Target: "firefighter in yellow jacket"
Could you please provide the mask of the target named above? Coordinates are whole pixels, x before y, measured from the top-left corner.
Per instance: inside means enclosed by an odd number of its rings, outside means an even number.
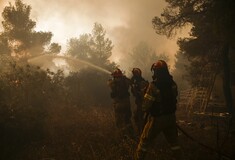
[[[138,130],[138,134],[141,134],[144,124],[143,113],[142,108],[142,104],[145,92],[148,86],[148,81],[145,80],[142,76],[142,71],[138,68],[133,68],[132,73],[133,74],[131,80],[131,90],[132,94],[135,98],[136,110],[134,113],[134,119],[136,126]]]
[[[112,80],[111,78],[108,82],[108,84],[111,90],[111,94],[110,95],[113,100],[114,107],[115,121],[116,125],[119,130],[120,137],[121,136],[133,136],[134,131],[132,126],[131,119],[132,115],[130,101],[130,96],[129,89],[131,84],[130,79],[129,79],[124,75],[120,69],[116,69],[111,75],[112,75]]]
[[[177,90],[177,86],[172,77],[169,73],[167,65],[165,61],[160,60],[152,65],[151,70],[154,74],[153,75],[153,81],[149,85],[145,95],[143,103],[142,108],[148,115],[147,122],[141,135],[139,143],[136,151],[135,158],[137,160],[144,160],[148,151],[151,146],[154,139],[162,132],[169,143],[171,147],[173,153],[174,159],[178,160],[181,159],[181,149],[178,142],[178,134],[175,115],[178,91]]]

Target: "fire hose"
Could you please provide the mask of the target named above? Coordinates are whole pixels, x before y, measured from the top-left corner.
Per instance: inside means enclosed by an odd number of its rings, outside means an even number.
[[[231,160],[233,159],[231,156],[221,152],[221,151],[212,147],[208,146],[197,140],[191,136],[183,129],[177,124],[177,128],[188,138],[199,145],[204,147],[205,148],[206,148],[218,154],[224,158],[228,158],[226,159]]]

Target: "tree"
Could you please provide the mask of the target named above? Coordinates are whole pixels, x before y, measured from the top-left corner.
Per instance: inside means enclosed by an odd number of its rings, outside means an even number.
[[[113,47],[112,42],[110,39],[105,37],[106,36],[106,32],[102,26],[101,24],[95,23],[93,28],[92,33],[93,47],[92,46],[93,51],[91,55],[92,59],[99,59],[100,62],[97,62],[101,64],[105,62],[106,64],[108,59],[112,55],[112,51]]]
[[[190,60],[193,65],[197,66],[198,64],[203,67],[210,65],[210,67],[223,66],[221,70],[224,74],[223,73],[224,82],[224,93],[226,101],[226,104],[230,113],[234,115],[235,114],[234,109],[230,84],[230,75],[229,52],[232,46],[234,48],[235,36],[235,1],[231,0],[180,0],[182,1],[174,0],[166,0],[168,6],[164,10],[160,17],[155,17],[152,22],[156,33],[161,34],[167,35],[169,37],[175,34],[177,29],[181,28],[188,24],[192,24],[191,33],[191,37],[179,39],[178,43],[180,48],[180,52],[184,53]],[[197,71],[196,67],[191,67],[191,71]]]
[[[49,47],[49,49],[48,53],[51,54],[59,54],[61,50],[61,46],[57,43],[51,43]]]
[[[172,70],[172,74],[174,78],[174,79],[177,83],[179,90],[184,90],[189,88],[190,86],[188,82],[187,66],[189,65],[189,61],[187,59],[182,53],[183,52],[178,52],[175,56],[176,58],[175,63],[175,67],[173,71]]]
[[[92,39],[90,34],[83,34],[78,38],[71,38],[68,43],[68,47],[67,54],[68,54],[76,58],[83,60],[87,60],[91,57],[92,47],[91,48],[92,43]]]
[[[112,41],[108,38],[106,38],[106,32],[101,24],[95,23],[91,34],[83,34],[78,38],[71,38],[68,43],[68,47],[67,54],[79,59],[84,60],[85,60],[99,66],[110,70],[115,67],[115,64],[110,62],[109,59],[112,54],[113,44],[112,46]]]
[[[72,57],[81,60],[88,62],[94,67],[100,67],[111,72],[116,65],[114,62],[110,62],[109,59],[112,54],[112,41],[108,38],[106,38],[106,32],[101,24],[95,23],[91,34],[83,34],[78,37],[80,38],[71,38],[68,42],[68,47],[67,54]],[[79,98],[83,100],[81,105],[87,106],[90,105],[103,105],[107,103],[109,98],[109,89],[106,82],[111,77],[108,73],[98,72],[92,68],[80,68],[79,72],[74,74],[70,77],[71,83],[77,82],[80,85],[72,92],[75,94],[79,94]],[[71,66],[73,66],[72,63],[71,61]],[[99,91],[99,94],[96,92]],[[78,102],[73,102],[76,103]]]
[[[123,66],[128,65],[125,68],[129,70],[129,75],[133,67],[134,68],[140,68],[142,71],[143,77],[144,77],[149,80],[151,80],[152,75],[151,70],[150,70],[153,63],[160,59],[164,60],[167,62],[169,61],[169,57],[164,54],[158,54],[145,42],[139,42],[132,50],[131,52],[126,55],[124,59],[122,59],[122,63],[124,63],[120,65]]]
[[[2,13],[3,19],[2,23],[4,31],[0,34],[5,36],[0,37],[3,42],[7,43],[11,52],[15,53],[15,55],[19,57],[31,55],[36,55],[43,52],[44,48],[45,45],[49,44],[52,36],[52,32],[38,32],[34,31],[35,25],[36,27],[36,22],[31,19],[30,18],[31,6],[29,5],[24,4],[21,0],[15,0],[15,6],[10,3],[8,4],[10,5],[5,7]]]
[[[0,34],[0,54],[10,54],[11,52],[10,47],[9,47],[7,38],[4,34]]]

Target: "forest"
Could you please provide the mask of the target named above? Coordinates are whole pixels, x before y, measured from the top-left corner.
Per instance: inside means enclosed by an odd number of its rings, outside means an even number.
[[[110,90],[107,84],[112,72],[116,68],[121,67],[119,63],[110,60],[115,45],[107,35],[106,30],[101,23],[95,21],[91,33],[84,33],[79,36],[68,39],[65,53],[61,51],[62,45],[52,41],[53,31],[36,31],[37,22],[31,18],[32,7],[21,0],[15,0],[14,3],[8,3],[1,12],[3,20],[0,35],[0,148],[1,152],[0,159],[5,160],[119,160],[132,160],[138,143],[138,137],[134,138],[121,139],[117,134]],[[170,71],[179,88],[179,92],[176,115],[179,127],[179,140],[182,147],[184,159],[197,160],[230,160],[235,159],[235,110],[234,106],[235,90],[235,0],[166,0],[166,5],[160,16],[151,17],[152,26],[157,35],[163,35],[170,39],[185,27],[190,27],[190,36],[177,39],[178,50],[175,56],[174,66],[169,66]],[[128,67],[122,72],[129,76],[133,67],[141,68],[144,77],[150,81],[152,77],[150,67],[156,60],[162,59],[169,63],[169,58],[167,54],[157,52],[144,41],[141,41],[126,54],[123,61]],[[164,138],[161,134],[155,145],[149,153],[149,159],[172,160],[172,154]],[[136,110],[133,96],[131,96],[131,110]]]

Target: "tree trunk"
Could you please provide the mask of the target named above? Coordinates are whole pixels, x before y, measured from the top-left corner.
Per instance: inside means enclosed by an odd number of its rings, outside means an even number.
[[[229,44],[225,44],[222,51],[223,61],[223,72],[224,70],[223,79],[223,88],[226,104],[226,105],[228,109],[229,114],[231,115],[234,120],[235,116],[235,111],[233,101],[231,89],[231,80],[230,76],[231,74],[230,70],[229,53]]]

